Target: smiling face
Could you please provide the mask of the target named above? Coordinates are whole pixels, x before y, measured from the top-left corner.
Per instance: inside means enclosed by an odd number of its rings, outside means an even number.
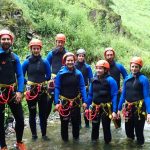
[[[85,55],[83,54],[78,54],[77,59],[79,62],[83,62],[85,59]]]
[[[96,68],[97,76],[101,76],[104,75],[105,71],[104,67],[100,66],[96,66]]]
[[[41,47],[37,45],[33,45],[31,48],[31,53],[35,56],[39,56],[41,51]]]
[[[75,67],[74,66],[75,61],[73,56],[67,56],[66,59],[65,65],[67,66],[69,70],[71,70]]]
[[[8,35],[2,35],[0,40],[1,46],[4,50],[8,50],[12,45],[12,41],[10,36]]]
[[[135,75],[139,72],[140,72],[141,67],[137,64],[133,63],[131,63],[130,68],[132,74]]]

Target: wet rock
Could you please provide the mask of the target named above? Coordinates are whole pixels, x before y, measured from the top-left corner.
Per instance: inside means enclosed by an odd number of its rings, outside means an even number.
[[[31,39],[35,38],[37,39],[41,39],[41,38],[36,32],[31,29],[29,29],[26,33],[26,37],[28,41],[28,43]]]
[[[101,4],[105,6],[110,6],[108,5],[113,4],[112,0],[98,0],[100,3]]]
[[[94,9],[90,10],[89,14],[89,18],[92,22],[96,22],[100,24],[101,26],[102,31],[105,30],[106,25],[107,27],[107,22],[109,22],[112,26],[112,31],[115,33],[119,33],[123,35],[127,35],[128,37],[132,35],[131,34],[122,24],[121,16],[117,14],[111,10],[110,11],[110,7],[107,7],[107,9]],[[101,3],[103,4],[106,2],[104,1]]]
[[[18,40],[19,45],[23,45],[22,42],[24,42],[26,39],[25,35],[29,27],[29,23],[30,24],[28,21],[24,20],[23,12],[24,11],[19,8],[17,7],[19,6],[15,5],[16,4],[12,2],[14,1],[5,0],[6,1],[2,0],[1,0],[0,5],[1,6],[0,13],[0,29],[5,28],[11,30],[15,35],[17,42]],[[14,43],[14,47],[16,47],[17,48],[15,44]]]
[[[89,13],[89,17],[91,21],[96,21],[96,19],[104,20],[107,14],[107,11],[103,9],[98,10],[96,9],[92,9]]]
[[[95,21],[95,20],[97,16],[97,10],[93,9],[95,10],[92,10],[89,12],[89,16],[91,21]]]

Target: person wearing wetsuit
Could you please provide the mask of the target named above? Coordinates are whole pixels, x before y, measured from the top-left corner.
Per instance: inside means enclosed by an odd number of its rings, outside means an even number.
[[[102,121],[103,131],[104,136],[104,140],[106,144],[110,143],[112,138],[111,133],[110,124],[112,119],[116,120],[117,116],[116,117],[117,107],[117,97],[118,89],[116,81],[108,74],[108,72],[110,68],[109,63],[105,60],[101,60],[96,63],[96,75],[92,80],[89,88],[88,99],[89,113],[91,114],[88,116],[93,116],[90,118],[92,121],[92,128],[91,139],[94,143],[95,142],[99,139],[99,133],[100,121]]]
[[[56,77],[55,86],[55,110],[58,110],[60,115],[61,125],[61,136],[63,141],[68,141],[68,124],[70,119],[71,119],[72,127],[72,131],[74,141],[79,139],[80,114],[80,96],[83,100],[83,106],[85,109],[87,101],[86,90],[82,73],[78,70],[76,69],[74,65],[75,61],[75,56],[73,53],[69,52],[68,52],[64,55],[63,60],[63,64],[65,65],[58,73]],[[80,92],[81,93],[81,97],[80,94]]]
[[[122,110],[123,115],[125,118],[125,130],[126,134],[129,139],[134,140],[134,139],[136,135],[137,140],[137,144],[142,145],[144,144],[144,136],[143,132],[145,123],[146,113],[147,111],[147,120],[149,124],[150,122],[150,105],[149,86],[149,81],[147,77],[140,72],[141,69],[143,65],[143,62],[141,58],[139,57],[133,57],[130,62],[130,68],[131,72],[127,77],[124,82],[123,86],[123,90],[121,95],[120,100],[118,107],[118,116],[120,116],[120,111]],[[124,103],[124,107],[123,104],[123,102]],[[122,108],[123,105],[123,109]]]
[[[47,119],[49,116],[52,108],[52,104],[54,100],[54,90],[55,82],[54,82],[56,75],[61,68],[62,66],[62,59],[64,55],[67,51],[64,46],[65,46],[66,38],[66,36],[64,34],[60,33],[58,34],[57,34],[55,38],[56,46],[55,48],[54,48],[48,53],[47,58],[46,58],[49,63],[51,67],[51,73],[52,73],[50,82],[49,83],[49,92],[51,96],[50,100],[49,98],[48,100],[47,115]]]
[[[109,72],[112,77],[116,80],[118,87],[117,103],[118,106],[121,92],[121,90],[120,84],[121,78],[122,75],[123,79],[125,79],[127,75],[128,75],[126,70],[123,65],[119,63],[114,60],[115,58],[115,50],[113,48],[109,47],[105,49],[104,54],[105,60],[109,62],[110,66],[110,68]],[[121,118],[119,118],[116,120],[117,128],[119,128],[121,127]]]
[[[0,50],[0,134],[1,150],[7,150],[7,147],[5,139],[4,119],[5,113],[5,105],[8,104],[14,117],[16,122],[15,126],[16,136],[16,145],[17,149],[22,150],[26,150],[26,147],[22,140],[24,128],[24,119],[22,105],[21,103],[22,95],[24,87],[24,81],[23,74],[19,58],[16,54],[12,52],[11,48],[13,44],[14,40],[14,36],[13,33],[8,30],[4,29],[0,31],[0,45],[1,43]]]
[[[82,72],[82,74],[84,78],[86,89],[88,95],[88,88],[92,78],[93,78],[93,75],[92,70],[90,65],[85,62],[86,51],[83,49],[78,49],[76,54],[77,56],[77,60],[75,64],[75,67]],[[85,127],[87,128],[91,127],[89,125],[89,120],[86,120],[88,119],[84,116],[85,123]]]
[[[51,73],[50,68],[50,66],[47,60],[42,59],[40,52],[41,52],[42,46],[42,41],[38,39],[32,39],[29,44],[29,47],[31,52],[31,56],[29,57],[23,62],[22,67],[24,75],[25,76],[27,72],[27,81],[25,78],[26,88],[26,98],[28,106],[29,112],[29,122],[32,135],[32,139],[35,140],[39,137],[37,136],[36,121],[36,113],[37,105],[38,103],[39,113],[40,125],[42,137],[43,140],[48,140],[50,139],[46,136],[47,120],[47,109],[46,111],[47,105],[47,101],[48,97],[47,92],[47,85],[46,81],[50,80]]]

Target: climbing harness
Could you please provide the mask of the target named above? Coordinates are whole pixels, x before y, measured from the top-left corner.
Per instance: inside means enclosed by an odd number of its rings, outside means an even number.
[[[72,99],[69,99],[61,95],[60,98],[60,102],[59,106],[58,111],[60,115],[60,116],[64,117],[68,117],[73,109],[77,107],[80,107],[80,102],[81,98],[80,100],[80,94],[77,94],[79,95]]]
[[[55,87],[55,82],[56,74],[51,74],[51,78],[49,82],[48,83],[48,89],[54,89]]]
[[[87,120],[91,121],[96,118],[97,115],[99,115],[100,111],[101,108],[104,114],[105,112],[105,116],[106,115],[111,119],[112,119],[112,115],[111,106],[112,105],[111,102],[107,103],[101,103],[98,105],[93,102],[89,107],[89,109],[85,110],[85,115],[87,119]]]
[[[9,102],[15,98],[16,97],[15,92],[16,83],[8,85],[6,84],[0,84],[0,104],[5,104]]]
[[[146,116],[146,112],[142,110],[143,106],[143,100],[139,100],[135,102],[131,102],[125,101],[124,105],[123,103],[123,108],[122,112],[123,116],[124,117],[126,122],[128,122],[128,119],[130,119],[132,115],[133,112],[132,111],[133,107],[137,108],[136,109],[136,111],[134,113],[138,115],[138,119],[141,120],[141,115]]]
[[[27,101],[30,100],[34,100],[40,95],[43,93],[46,93],[50,98],[50,96],[47,90],[47,82],[37,83],[29,81],[27,81],[26,89],[25,96]]]

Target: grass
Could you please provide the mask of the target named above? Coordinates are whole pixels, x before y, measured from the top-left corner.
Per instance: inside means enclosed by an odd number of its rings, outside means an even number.
[[[150,0],[142,0],[144,1],[138,0],[112,0],[114,4],[112,7],[117,14],[121,15],[122,21],[125,26],[127,26],[128,30],[129,28],[131,32],[134,36],[139,38],[140,40],[141,38],[141,42],[147,42],[147,38],[149,38],[150,36],[150,32],[149,27],[150,29]],[[149,39],[148,40],[149,42]]]
[[[148,73],[150,72],[149,61],[150,57],[149,48],[150,39],[149,41],[150,33],[149,29],[150,25],[150,0],[143,0],[145,1],[137,0],[125,0],[111,0],[115,4],[110,6],[117,14],[121,15],[122,20],[122,24],[132,33],[132,37],[127,37],[120,34],[114,33],[114,25],[110,23],[108,18],[111,16],[110,14],[116,15],[108,7],[104,6],[97,0],[59,0],[55,1],[39,0],[11,0],[17,7],[23,10],[23,16],[24,20],[28,23],[29,27],[37,33],[41,38],[43,42],[43,46],[42,55],[45,56],[49,50],[53,48],[55,44],[54,38],[56,34],[60,32],[64,33],[67,37],[66,48],[70,51],[76,52],[77,48],[82,48],[86,49],[87,53],[87,62],[93,65],[96,61],[103,58],[103,52],[106,47],[113,47],[116,51],[116,59],[120,62],[124,64],[126,68],[129,68],[129,62],[132,56],[138,55],[142,57],[144,61],[144,72]],[[16,38],[16,51],[23,61],[29,53],[27,40],[25,38],[25,32],[20,26],[22,32],[23,33]],[[103,12],[104,9],[106,13],[106,18],[102,18],[99,13]],[[96,12],[93,16],[95,21],[91,20],[90,15],[91,11]]]
[[[126,26],[130,31],[136,40],[133,40],[130,45],[127,44],[129,44],[125,38],[124,44],[121,44],[119,40],[119,44],[124,45],[125,43],[128,45],[129,56],[130,57],[134,55],[140,56],[143,58],[144,62],[144,66],[143,71],[148,75],[150,75],[149,71],[150,71],[149,63],[150,55],[149,49],[150,37],[150,29],[149,31],[150,25],[150,0],[142,0],[144,1],[138,0],[112,0],[114,4],[110,6],[117,14],[121,15],[122,20],[122,24]],[[119,59],[122,60],[124,59]]]

